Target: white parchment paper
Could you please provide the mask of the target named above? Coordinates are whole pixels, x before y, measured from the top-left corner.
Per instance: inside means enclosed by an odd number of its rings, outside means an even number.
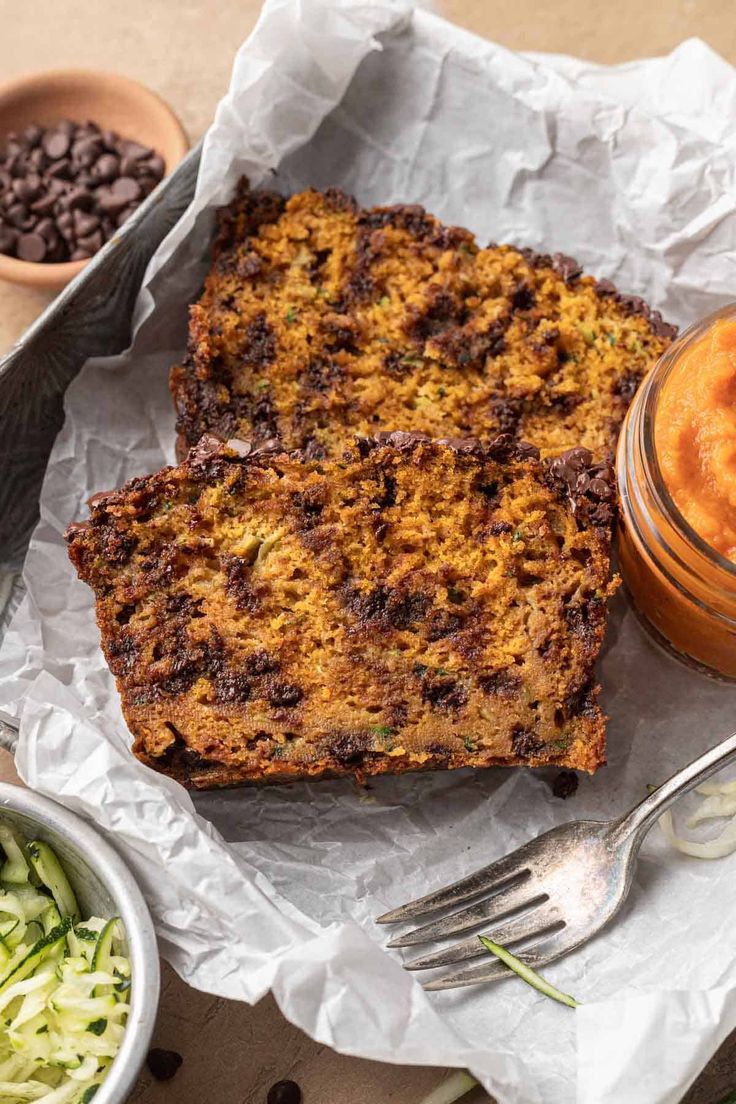
[[[574,254],[594,273],[646,298],[682,325],[730,300],[736,287],[736,73],[700,42],[690,40],[668,57],[609,69],[565,58],[524,57],[474,37],[401,3],[270,0],[254,34],[237,55],[231,85],[207,137],[195,203],[152,262],[137,308],[138,329],[132,350],[120,358],[90,362],[67,392],[67,419],[52,454],[25,573],[28,592],[0,652],[0,707],[23,716],[17,766],[26,782],[96,821],[132,865],[152,907],[164,954],[193,986],[252,1002],[272,988],[287,1018],[341,1052],[388,1061],[467,1066],[506,1104],[662,1104],[676,1101],[736,1022],[736,862],[699,863],[669,850],[655,831],[645,845],[628,904],[611,930],[547,971],[551,979],[584,1003],[574,1014],[516,982],[428,996],[382,945],[385,934],[371,919],[387,908],[464,874],[562,820],[613,815],[734,728],[734,689],[692,673],[653,648],[620,597],[615,603],[602,668],[605,707],[610,714],[609,764],[563,804],[538,773],[490,771],[380,779],[363,793],[348,780],[191,796],[133,761],[113,682],[99,651],[91,594],[73,575],[60,537],[69,520],[83,516],[86,496],[158,467],[173,457],[173,422],[166,372],[183,347],[187,309],[206,268],[212,206],[228,198],[241,171],[282,188],[339,185],[366,202],[420,201],[444,219],[472,227],[481,241],[500,240]]]

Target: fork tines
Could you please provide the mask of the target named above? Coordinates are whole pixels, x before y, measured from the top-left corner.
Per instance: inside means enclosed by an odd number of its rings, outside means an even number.
[[[515,852],[444,888],[383,914],[376,922],[384,924],[406,922],[435,912],[446,911],[446,915],[421,925],[391,940],[387,947],[400,948],[445,940],[456,935],[479,928],[500,944],[525,944],[518,956],[531,963],[552,952],[549,936],[564,927],[564,920],[558,908],[540,887],[530,868],[539,840],[523,846]],[[442,949],[429,952],[407,962],[404,967],[409,970],[427,970],[462,963],[489,955],[476,933]],[[511,972],[502,962],[491,960],[483,964],[426,982],[424,987],[429,990],[444,989],[504,978]],[[498,925],[489,931],[488,925]]]

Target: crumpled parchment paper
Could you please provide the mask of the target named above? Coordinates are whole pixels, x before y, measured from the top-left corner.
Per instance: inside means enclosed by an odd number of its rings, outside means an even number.
[[[251,1002],[272,988],[286,1016],[314,1037],[346,1053],[388,1061],[467,1066],[506,1104],[663,1104],[676,1101],[736,1022],[736,861],[699,862],[669,850],[656,830],[645,844],[628,904],[611,929],[546,972],[555,983],[584,1003],[574,1014],[540,997],[518,981],[428,996],[382,945],[387,933],[371,920],[385,909],[463,875],[562,820],[613,815],[734,728],[735,689],[697,675],[654,649],[620,596],[615,602],[602,667],[605,706],[610,715],[609,764],[565,803],[552,797],[544,777],[525,771],[461,772],[378,780],[364,793],[348,780],[191,796],[133,761],[113,682],[99,651],[91,594],[74,576],[60,537],[69,520],[83,516],[86,496],[158,467],[173,457],[173,417],[167,392],[167,368],[183,349],[187,302],[195,296],[204,270],[213,205],[226,200],[241,172],[283,188],[338,185],[367,202],[419,201],[446,220],[470,226],[480,237],[572,253],[593,273],[660,306],[667,318],[685,324],[733,297],[736,235],[736,74],[698,40],[685,43],[669,57],[607,69],[566,58],[520,56],[397,3],[272,0],[236,59],[231,86],[208,133],[196,201],[153,260],[138,304],[135,346],[121,358],[90,362],[67,392],[67,419],[52,454],[25,572],[28,592],[0,652],[0,707],[23,716],[17,765],[26,782],[96,821],[134,868],[152,908],[165,957],[195,987]]]

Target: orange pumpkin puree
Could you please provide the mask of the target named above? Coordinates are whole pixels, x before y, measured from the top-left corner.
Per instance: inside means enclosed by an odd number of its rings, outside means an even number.
[[[655,444],[664,481],[679,511],[699,536],[728,559],[736,563],[736,321],[722,319],[684,351],[663,387],[659,397],[655,425]]]

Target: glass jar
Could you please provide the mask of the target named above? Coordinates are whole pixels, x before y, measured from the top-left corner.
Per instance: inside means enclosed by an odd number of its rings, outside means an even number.
[[[618,535],[618,552],[621,572],[637,611],[656,639],[694,666],[726,679],[736,679],[736,565],[704,541],[680,513],[663,479],[658,458],[655,425],[659,398],[687,349],[704,336],[718,318],[736,322],[736,304],[715,313],[689,329],[673,343],[641,385],[632,402],[619,439],[617,465],[622,517]]]

